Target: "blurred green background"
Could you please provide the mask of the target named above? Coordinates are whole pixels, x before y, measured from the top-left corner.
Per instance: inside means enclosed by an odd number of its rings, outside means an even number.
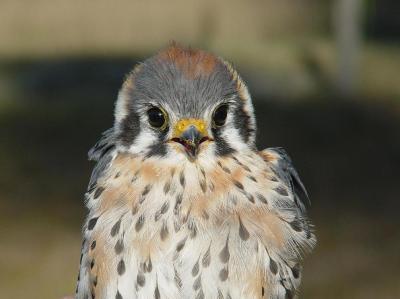
[[[132,0],[120,1],[0,0],[0,298],[55,299],[74,292],[79,260],[81,226],[85,213],[83,197],[92,166],[87,160],[86,153],[103,131],[112,125],[114,101],[124,76],[135,64],[168,44],[171,40],[212,51],[233,62],[248,84],[255,104],[259,131],[259,147],[284,146],[292,157],[311,195],[312,204],[310,213],[316,227],[319,243],[314,253],[306,259],[304,278],[300,298],[400,298],[400,219],[399,214],[400,150],[400,3],[396,0],[308,0],[190,1],[186,0],[150,1]]]

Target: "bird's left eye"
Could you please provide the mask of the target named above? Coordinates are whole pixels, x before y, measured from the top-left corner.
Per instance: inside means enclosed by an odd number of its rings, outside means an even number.
[[[167,125],[167,115],[164,111],[157,107],[152,107],[147,111],[148,119],[150,125],[155,128],[162,129],[163,131]]]
[[[213,125],[216,127],[220,127],[224,125],[226,121],[228,110],[228,106],[227,104],[223,104],[216,109],[213,115]]]

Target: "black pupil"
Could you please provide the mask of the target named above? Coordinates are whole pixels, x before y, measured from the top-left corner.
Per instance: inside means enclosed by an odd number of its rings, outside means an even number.
[[[214,118],[213,118],[215,125],[220,126],[224,125],[227,117],[228,106],[227,105],[223,105],[218,108],[217,109],[214,114]]]
[[[163,112],[158,108],[154,108],[156,107],[149,109],[147,113],[148,113],[148,117],[150,125],[157,128],[161,128],[164,125],[165,121],[165,117]]]

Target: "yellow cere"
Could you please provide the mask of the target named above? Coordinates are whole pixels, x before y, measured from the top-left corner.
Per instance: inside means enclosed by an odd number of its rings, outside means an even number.
[[[177,137],[179,136],[184,132],[192,125],[204,136],[208,135],[207,134],[205,121],[201,119],[195,119],[191,118],[189,119],[182,119],[178,121],[174,128],[173,136]]]

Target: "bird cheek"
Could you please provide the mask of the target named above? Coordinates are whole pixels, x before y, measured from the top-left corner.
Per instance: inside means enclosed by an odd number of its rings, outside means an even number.
[[[199,144],[199,146],[198,150],[199,154],[206,151],[209,147],[213,139],[209,139],[209,140],[203,142]]]
[[[172,150],[174,153],[178,153],[184,155],[186,155],[185,150],[181,145],[173,142],[170,142],[169,145]]]

